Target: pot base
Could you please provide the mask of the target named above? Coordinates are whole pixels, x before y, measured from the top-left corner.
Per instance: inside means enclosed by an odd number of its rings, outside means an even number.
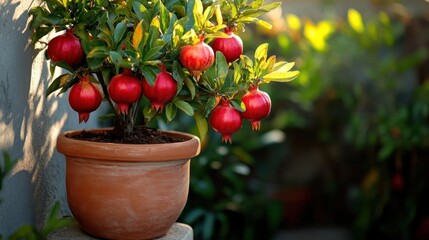
[[[88,235],[81,230],[77,224],[59,229],[52,233],[47,237],[47,240],[96,240],[97,238],[92,237]],[[193,240],[193,229],[188,225],[181,223],[174,223],[167,233],[167,234],[159,238],[156,238],[156,240]]]

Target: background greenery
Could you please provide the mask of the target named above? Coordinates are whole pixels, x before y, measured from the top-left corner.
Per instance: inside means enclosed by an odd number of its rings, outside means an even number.
[[[426,175],[428,170],[429,120],[429,102],[428,43],[429,39],[428,18],[392,11],[388,12],[378,11],[370,18],[365,18],[357,10],[349,9],[347,16],[339,16],[330,11],[328,4],[326,17],[318,21],[291,15],[283,15],[273,19],[276,27],[274,31],[264,32],[255,29],[240,34],[246,44],[245,48],[251,53],[262,41],[270,41],[270,53],[295,62],[301,73],[299,78],[289,84],[280,85],[272,84],[271,88],[261,88],[270,93],[273,103],[272,116],[262,122],[261,132],[251,132],[250,126],[245,125],[241,131],[233,136],[233,145],[207,144],[201,155],[192,161],[190,194],[187,206],[180,220],[192,225],[197,239],[270,239],[281,229],[290,229],[311,226],[334,226],[349,229],[354,239],[427,239],[429,187]],[[295,175],[308,177],[297,180],[288,176],[297,162],[302,166]],[[209,143],[220,142],[220,136],[212,131]],[[186,117],[175,128],[191,125]]]

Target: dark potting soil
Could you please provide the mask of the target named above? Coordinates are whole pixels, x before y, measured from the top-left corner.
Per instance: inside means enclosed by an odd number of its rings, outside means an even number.
[[[182,138],[173,136],[167,135],[163,133],[157,129],[150,128],[143,126],[135,127],[133,132],[129,134],[119,134],[111,130],[107,130],[103,132],[92,132],[84,130],[79,133],[79,134],[68,136],[74,139],[81,140],[97,142],[111,143],[130,144],[156,144],[167,143],[182,142],[186,140]]]

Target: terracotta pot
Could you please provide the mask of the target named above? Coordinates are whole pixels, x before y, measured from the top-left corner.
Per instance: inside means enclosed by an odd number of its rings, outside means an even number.
[[[82,230],[93,236],[108,239],[151,239],[165,235],[178,218],[186,203],[188,194],[189,184],[190,159],[200,153],[200,143],[198,138],[192,135],[176,132],[164,132],[168,134],[179,136],[188,140],[179,143],[163,144],[150,144],[144,145],[103,143],[75,140],[65,136],[79,133],[76,131],[72,131],[59,135],[57,143],[57,150],[66,156],[66,184],[69,207]],[[106,129],[99,129],[94,131],[102,131]]]

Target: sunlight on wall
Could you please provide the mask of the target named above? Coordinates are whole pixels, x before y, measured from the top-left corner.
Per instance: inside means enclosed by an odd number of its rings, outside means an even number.
[[[45,93],[46,86],[49,80],[47,70],[49,66],[44,57],[44,51],[40,51],[35,57],[32,64],[31,77],[29,84],[28,97],[27,101],[28,107],[26,117],[21,125],[20,137],[24,144],[24,152],[23,160],[18,163],[15,172],[26,169],[34,173],[32,179],[34,183],[39,173],[35,171],[37,167],[36,165],[40,164],[39,168],[47,165],[54,154],[55,148],[56,138],[64,126],[68,116],[67,111],[60,111],[58,100],[54,97],[46,98]],[[42,48],[41,44],[36,44],[35,48],[38,49]]]
[[[0,139],[0,146],[5,149],[11,148],[15,140],[15,134],[13,129],[14,129],[13,125],[13,121],[9,122],[11,123],[6,123],[2,121],[0,121],[0,134],[1,132]],[[0,112],[0,119],[4,119],[3,118],[4,113],[1,111]]]

